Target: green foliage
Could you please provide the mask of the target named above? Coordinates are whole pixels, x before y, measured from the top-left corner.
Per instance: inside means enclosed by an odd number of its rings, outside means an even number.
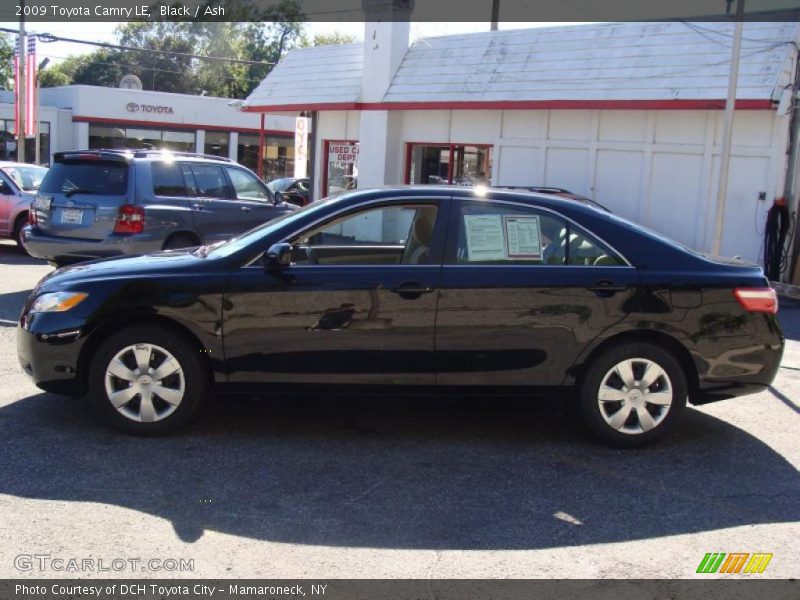
[[[10,35],[6,34],[0,34],[0,89],[7,90],[12,88],[13,84],[9,83],[9,79],[13,79],[13,68],[12,64],[13,58],[13,41]]]
[[[349,44],[354,43],[356,40],[355,36],[337,31],[329,33],[316,33],[310,45],[314,46]]]
[[[144,89],[169,92],[237,98],[245,98],[289,50],[300,45],[303,39],[304,26],[299,1],[287,0],[265,10],[243,0],[231,0],[225,4],[226,17],[250,22],[179,21],[173,22],[132,22],[121,25],[116,31],[117,44],[126,47],[228,58],[271,64],[252,64],[196,59],[186,56],[129,50],[101,49],[88,54],[66,60],[43,72],[43,87],[76,83],[116,87],[123,75],[130,73],[141,78]],[[216,6],[219,2],[208,0],[208,6]],[[168,6],[174,2],[162,2]]]

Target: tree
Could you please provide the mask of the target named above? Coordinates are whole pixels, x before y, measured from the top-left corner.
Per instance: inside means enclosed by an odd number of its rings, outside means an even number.
[[[13,57],[14,49],[13,42],[10,35],[2,34],[0,37],[0,89],[6,90],[11,89],[13,84],[8,81],[13,79]]]
[[[315,46],[351,44],[356,42],[356,38],[351,34],[344,33],[339,31],[334,31],[329,33],[319,33],[315,34],[311,45]]]
[[[91,55],[87,54],[86,55],[72,56],[67,58],[56,64],[52,64],[47,68],[41,71],[39,77],[41,87],[54,87],[72,84],[77,69],[84,61],[89,60]]]

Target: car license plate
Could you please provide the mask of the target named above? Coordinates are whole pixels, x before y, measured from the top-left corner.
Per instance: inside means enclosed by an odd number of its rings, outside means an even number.
[[[80,209],[63,209],[61,215],[61,224],[81,224],[83,217],[83,211]]]

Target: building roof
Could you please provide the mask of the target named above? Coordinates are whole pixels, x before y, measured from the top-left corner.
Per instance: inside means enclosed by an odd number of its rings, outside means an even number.
[[[734,23],[653,22],[596,24],[488,32],[421,39],[408,49],[381,103],[367,105],[359,101],[363,66],[362,45],[324,46],[292,51],[257,87],[244,104],[247,110],[358,109],[469,108],[518,107],[715,108],[722,107],[726,98]],[[767,108],[781,96],[784,84],[792,78],[790,58],[799,35],[797,23],[750,22],[744,25],[736,105],[745,108]]]

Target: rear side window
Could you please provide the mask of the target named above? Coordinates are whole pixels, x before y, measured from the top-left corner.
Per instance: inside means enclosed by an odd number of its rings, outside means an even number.
[[[40,192],[57,194],[70,192],[88,194],[123,195],[127,193],[129,168],[127,164],[113,161],[91,160],[93,161],[72,161],[56,162],[50,169],[44,178],[39,189]]]
[[[157,196],[187,196],[189,195],[181,166],[177,163],[171,162],[154,162],[151,167],[152,173],[153,193]]]
[[[456,246],[450,253],[451,257],[449,262],[457,264],[517,264],[571,266],[621,266],[626,264],[616,253],[591,235],[556,215],[530,207],[479,202],[481,203],[464,203],[460,208]]]
[[[192,164],[191,169],[193,173],[198,196],[210,198],[230,198],[231,196],[226,177],[223,171],[222,167],[216,165]]]

